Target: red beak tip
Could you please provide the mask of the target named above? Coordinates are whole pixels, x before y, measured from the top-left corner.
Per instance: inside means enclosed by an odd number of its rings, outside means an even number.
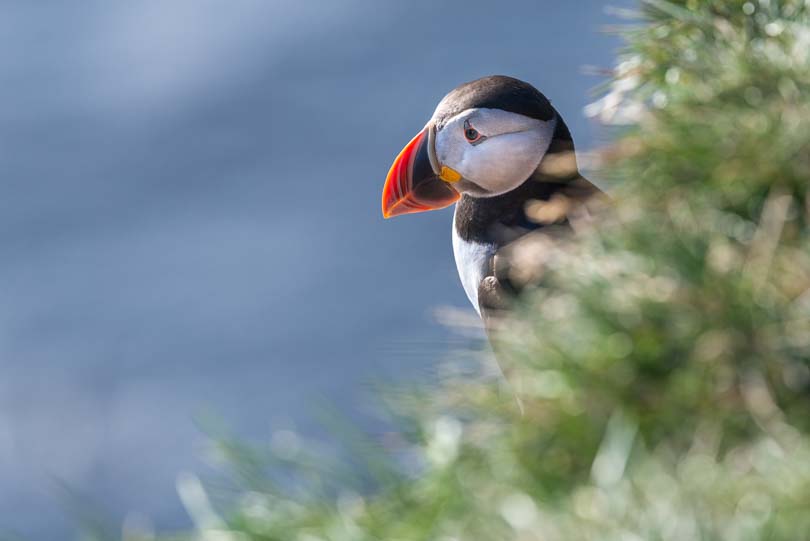
[[[390,219],[402,213],[396,211],[398,206],[395,202],[395,204],[388,206],[382,208],[382,214],[384,219]]]

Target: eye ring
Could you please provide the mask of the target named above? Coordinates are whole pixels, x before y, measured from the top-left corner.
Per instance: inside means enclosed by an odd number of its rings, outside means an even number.
[[[478,142],[484,138],[472,125],[469,120],[464,120],[464,135],[466,139],[469,143],[474,143]]]

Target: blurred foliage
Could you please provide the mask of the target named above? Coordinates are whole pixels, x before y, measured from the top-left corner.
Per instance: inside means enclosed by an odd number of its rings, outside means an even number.
[[[803,0],[646,0],[623,32],[627,40],[610,87],[587,111],[609,125],[615,141],[600,153],[604,175],[612,184],[612,209],[573,240],[539,239],[543,280],[499,338],[497,349],[509,359],[525,412],[521,414],[503,385],[467,377],[450,379],[437,389],[388,396],[400,432],[380,441],[352,437],[357,464],[345,467],[329,452],[309,452],[293,433],[279,434],[272,466],[260,452],[232,443],[219,443],[218,451],[231,463],[238,486],[221,513],[214,512],[201,485],[192,478],[181,483],[181,492],[199,528],[188,537],[203,539],[304,541],[419,540],[810,540],[810,201],[810,2]],[[364,479],[353,478],[352,471],[372,472]]]

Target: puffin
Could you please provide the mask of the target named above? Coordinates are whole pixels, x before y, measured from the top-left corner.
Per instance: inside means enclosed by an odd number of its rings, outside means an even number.
[[[589,214],[589,203],[602,192],[579,173],[572,136],[562,117],[547,98],[531,84],[509,76],[493,75],[462,84],[442,98],[425,127],[399,152],[387,175],[382,192],[382,213],[385,218],[440,209],[455,204],[452,232],[452,247],[460,280],[468,299],[483,321],[491,342],[493,331],[515,305],[515,301],[532,283],[532,279],[520,280],[516,276],[538,276],[543,273],[515,272],[515,246],[530,235],[565,235],[572,231],[572,222]]]

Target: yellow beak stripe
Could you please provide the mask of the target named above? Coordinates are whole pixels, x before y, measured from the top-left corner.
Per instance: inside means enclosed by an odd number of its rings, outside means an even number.
[[[451,168],[446,166],[442,166],[440,175],[439,176],[442,180],[449,183],[453,183],[457,182],[462,178],[461,174]]]

